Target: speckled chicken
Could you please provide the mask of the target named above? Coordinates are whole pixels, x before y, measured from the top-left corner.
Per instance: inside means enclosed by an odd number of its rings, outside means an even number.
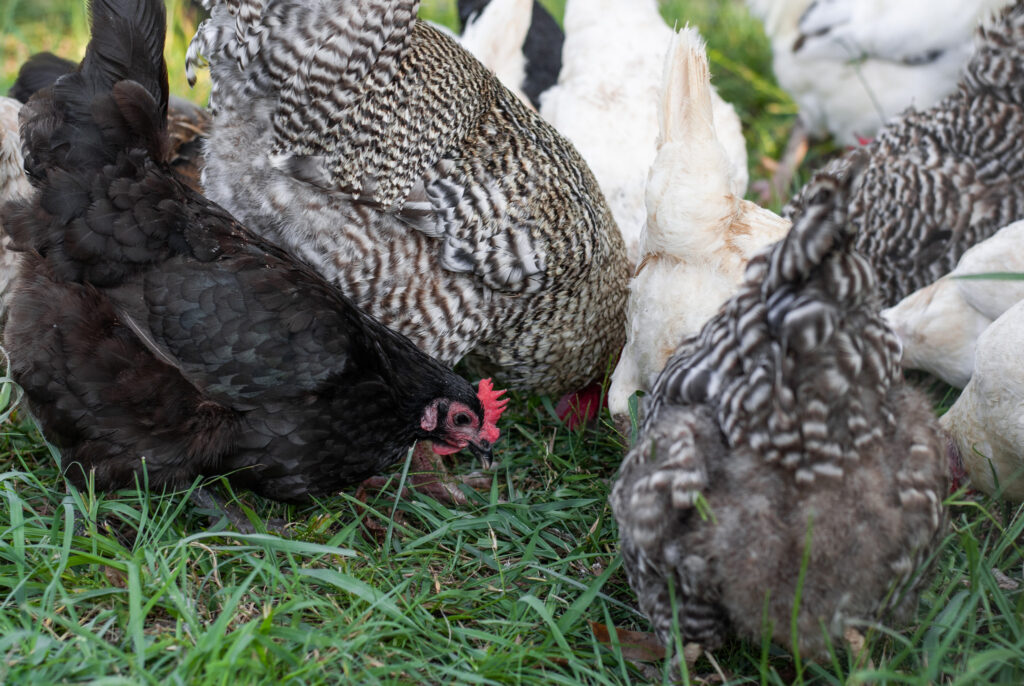
[[[882,315],[900,338],[903,350],[903,367],[928,371],[951,385],[963,389],[973,374],[977,339],[993,321],[1024,297],[1024,282],[998,279],[967,279],[961,277],[997,273],[1024,273],[1024,221],[1019,221],[1002,229],[990,238],[968,249],[952,272],[901,300],[898,304],[883,311]]]
[[[929,110],[908,112],[886,125],[867,149],[871,160],[850,201],[849,216],[857,231],[857,249],[871,261],[878,274],[883,302],[888,307],[951,271],[966,250],[1012,222],[1024,218],[1024,0],[1004,10],[991,24],[978,30],[976,53],[969,63],[957,92]],[[806,189],[792,201],[787,213],[797,212],[811,190]]]
[[[942,502],[947,483],[945,441],[925,397],[902,381],[898,341],[881,319],[872,267],[852,247],[855,229],[846,216],[853,181],[863,170],[864,159],[857,157],[835,172],[812,179],[807,205],[787,237],[750,261],[744,286],[697,335],[684,340],[644,402],[647,410],[638,440],[626,458],[610,496],[629,580],[661,640],[668,641],[676,623],[684,640],[715,648],[729,632],[757,641],[767,619],[771,640],[791,649],[791,623],[798,583],[803,580],[795,630],[802,655],[824,658],[828,635],[835,645],[853,621],[870,620],[889,609],[902,614],[915,608],[919,574],[941,537],[945,520]],[[678,615],[673,617],[671,595],[674,591]]]
[[[622,344],[628,269],[623,244],[594,178],[575,150],[451,39],[414,17],[419,0],[326,0],[315,2],[212,2],[211,19],[200,28],[189,50],[189,68],[204,54],[211,62],[213,122],[203,180],[205,192],[251,227],[309,262],[365,310],[447,365],[466,357],[472,368],[530,392],[556,394],[574,390],[603,375]]]
[[[203,142],[211,124],[211,118],[206,110],[186,100],[172,95],[168,102],[167,122],[168,142],[170,149],[169,160],[174,173],[196,190],[201,192],[200,177],[203,165]],[[17,79],[10,89],[10,96],[24,103],[36,92],[53,84],[59,77],[76,69],[78,64],[47,52],[34,54],[21,66]]]
[[[458,0],[458,11],[462,32],[460,43],[492,70],[512,90],[521,92],[536,109],[540,106],[540,95],[556,83],[561,69],[564,34],[560,26],[538,0]],[[497,50],[488,47],[487,43],[497,46]],[[493,59],[485,59],[489,54]],[[510,23],[515,26],[510,30]]]
[[[631,264],[639,262],[640,236],[646,218],[645,195],[648,174],[657,154],[660,93],[664,63],[675,34],[659,13],[657,0],[568,0],[565,13],[566,42],[563,51],[563,65],[558,84],[543,95],[540,114],[575,145],[594,172],[624,238]],[[746,145],[736,111],[712,89],[712,100],[717,130],[732,166],[732,193],[743,197],[748,179]]]
[[[133,486],[145,466],[150,488],[187,486],[199,475],[229,474],[233,482],[275,499],[292,500],[326,494],[356,482],[399,460],[417,439],[430,439],[436,452],[451,453],[467,447],[484,457],[499,434],[496,424],[504,403],[485,379],[479,390],[356,308],[309,267],[242,227],[225,211],[190,189],[170,171],[166,126],[167,78],[163,60],[164,0],[92,0],[92,38],[81,68],[31,99],[22,113],[27,169],[37,191],[32,200],[6,204],[2,216],[17,247],[27,250],[14,292],[4,339],[13,370],[46,437],[61,449],[64,473],[79,486],[91,480],[101,489]]]
[[[704,43],[696,29],[686,28],[679,32],[666,59],[659,112],[660,128],[658,152],[647,181],[647,221],[640,238],[641,262],[630,284],[630,296],[627,312],[627,342],[613,375],[607,397],[611,414],[624,417],[628,412],[628,398],[637,390],[648,391],[683,337],[697,332],[741,284],[748,258],[786,234],[791,223],[735,194],[735,170],[718,136]]]
[[[11,98],[0,97],[0,206],[10,200],[28,196],[32,191],[24,171],[18,120],[21,103]],[[20,254],[11,250],[11,241],[0,217],[0,323],[6,318],[9,292],[20,261]]]

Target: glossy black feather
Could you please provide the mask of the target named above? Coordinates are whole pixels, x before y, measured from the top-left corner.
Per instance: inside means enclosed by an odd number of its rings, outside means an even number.
[[[24,103],[36,92],[52,85],[60,76],[74,71],[77,67],[76,63],[48,52],[42,52],[31,56],[20,68],[16,79],[8,92],[8,96]]]
[[[99,489],[132,486],[145,464],[150,487],[187,485],[198,475],[230,474],[233,481],[274,499],[291,500],[326,494],[367,477],[399,459],[417,439],[445,440],[444,427],[426,432],[420,420],[428,403],[461,403],[475,412],[482,426],[483,410],[471,385],[356,308],[306,265],[240,226],[227,212],[193,191],[172,174],[160,153],[166,145],[166,74],[163,61],[163,0],[104,0],[93,3],[93,38],[81,68],[32,100],[23,123],[36,197],[4,208],[2,221],[26,256],[4,337],[14,373],[47,437],[60,448],[68,478],[81,485],[92,471]]]

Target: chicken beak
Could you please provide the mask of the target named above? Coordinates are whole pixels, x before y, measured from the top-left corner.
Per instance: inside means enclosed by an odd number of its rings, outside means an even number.
[[[493,458],[492,445],[488,442],[484,441],[479,444],[471,442],[468,446],[470,450],[480,461],[482,466],[485,471],[490,471],[496,466]]]

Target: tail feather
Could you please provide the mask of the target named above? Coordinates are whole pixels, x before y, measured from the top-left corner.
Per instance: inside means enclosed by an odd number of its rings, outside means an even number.
[[[55,168],[75,170],[98,167],[108,163],[120,152],[131,147],[144,147],[157,159],[162,159],[168,97],[167,72],[163,57],[165,26],[165,8],[161,0],[94,0],[91,4],[92,37],[78,70],[60,77],[45,96],[38,97],[24,108],[22,117],[26,150],[26,168],[31,176],[40,177]],[[141,88],[114,88],[121,81],[135,81]]]
[[[715,138],[709,69],[703,39],[695,28],[687,27],[676,33],[667,56],[663,79],[662,97],[659,119],[662,142],[684,140],[691,138]]]

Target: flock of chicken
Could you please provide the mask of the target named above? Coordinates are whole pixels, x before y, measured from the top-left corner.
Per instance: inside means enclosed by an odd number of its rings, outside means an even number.
[[[795,596],[800,651],[817,657],[857,619],[908,613],[943,532],[950,461],[963,464],[976,488],[1024,499],[1020,375],[1014,350],[1024,331],[1024,288],[1011,282],[957,277],[1023,269],[1024,192],[1024,1],[949,1],[949,14],[931,8],[901,35],[887,3],[846,0],[748,0],[772,39],[777,77],[796,99],[807,132],[862,144],[820,170],[779,216],[744,199],[749,179],[740,119],[712,88],[702,39],[692,27],[675,32],[661,20],[655,0],[568,0],[564,35],[534,0],[460,0],[461,38],[416,18],[419,0],[214,0],[185,57],[187,73],[208,61],[213,87],[208,111],[168,96],[163,0],[92,0],[92,41],[80,66],[46,54],[33,57],[0,107],[4,341],[14,375],[71,482],[107,489],[133,485],[144,473],[150,487],[187,485],[200,475],[221,474],[272,499],[299,500],[358,483],[399,460],[416,441],[429,441],[439,455],[469,449],[488,462],[506,401],[486,377],[475,388],[450,369],[455,363],[530,393],[564,394],[601,378],[619,356],[609,391],[610,410],[620,418],[642,390],[640,435],[626,456],[611,496],[630,582],[658,634],[716,647],[731,632],[789,642]],[[924,396],[904,382],[900,360],[965,388],[956,405],[939,421]],[[928,15],[942,16],[942,31],[922,30]]]

